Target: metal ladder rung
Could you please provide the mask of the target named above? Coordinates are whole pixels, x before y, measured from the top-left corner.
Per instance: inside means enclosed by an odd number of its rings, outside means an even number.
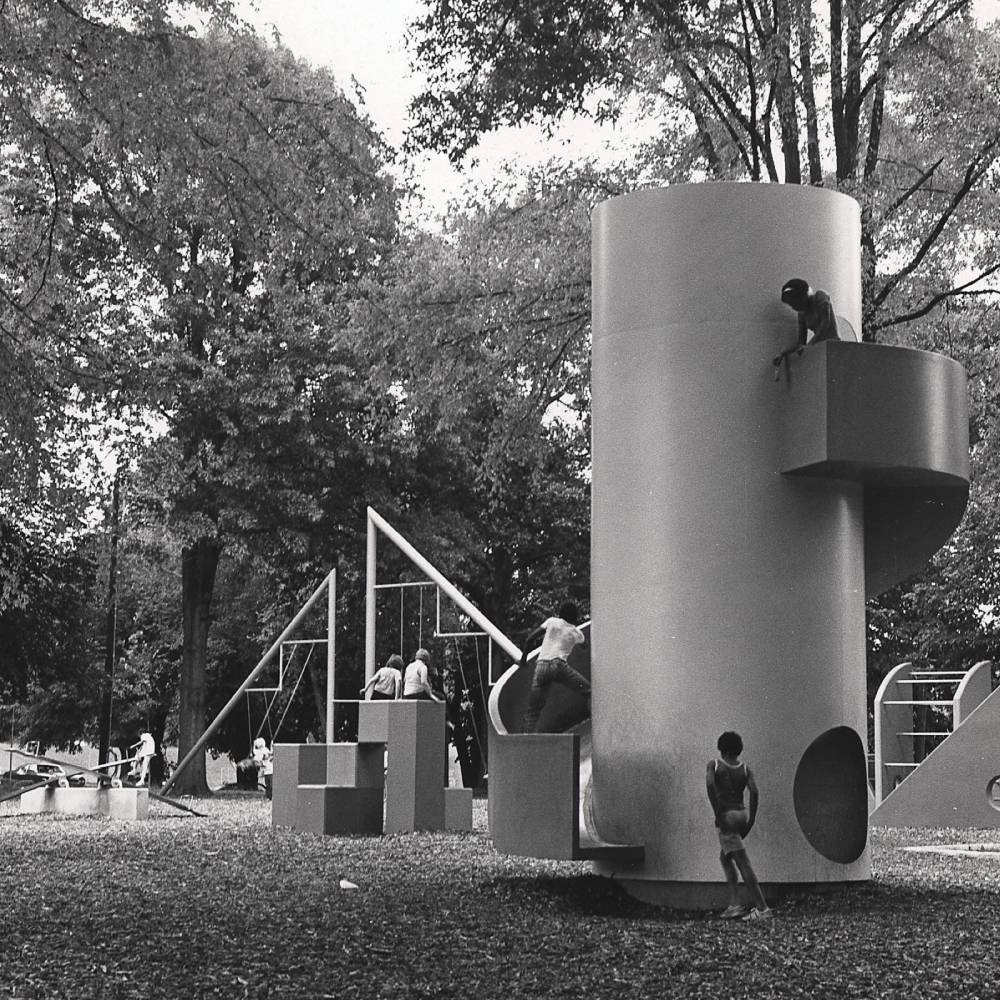
[[[913,685],[928,686],[940,683],[951,684],[956,684],[961,683],[962,678],[946,678],[942,679],[934,678],[922,679],[902,679],[894,682],[901,685]]]
[[[942,730],[938,731],[908,732],[897,732],[896,736],[919,736],[923,737],[934,736],[947,736],[952,734],[954,730]]]
[[[891,767],[916,768],[922,762],[883,762],[882,766]]]
[[[943,678],[954,678],[963,679],[968,673],[968,671],[912,671],[910,676],[914,678],[919,677],[928,677],[932,678],[936,677]]]
[[[900,705],[923,706],[935,706],[954,707],[954,700],[887,700],[882,702],[883,705]]]

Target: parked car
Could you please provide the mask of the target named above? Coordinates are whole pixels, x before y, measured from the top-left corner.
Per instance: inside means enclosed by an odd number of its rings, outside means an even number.
[[[58,784],[78,787],[86,784],[86,776],[82,773],[69,774],[61,765],[44,762],[29,762],[13,770],[3,773],[0,777],[0,784],[36,784],[41,781],[56,780]]]

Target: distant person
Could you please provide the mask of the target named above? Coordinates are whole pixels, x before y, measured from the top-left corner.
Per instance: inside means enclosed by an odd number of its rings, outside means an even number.
[[[535,732],[541,714],[549,695],[552,683],[559,682],[589,699],[591,691],[590,683],[585,677],[569,665],[568,659],[576,645],[584,643],[587,639],[578,627],[579,615],[577,607],[573,602],[566,602],[559,608],[559,614],[548,618],[528,635],[524,644],[521,662],[525,663],[535,641],[539,636],[543,637],[537,656],[526,710],[523,718],[522,729],[526,734]]]
[[[145,784],[148,780],[150,763],[156,752],[156,745],[153,736],[148,732],[143,732],[137,742],[128,748],[135,751],[133,764],[129,776],[134,778],[137,786]]]
[[[723,918],[751,920],[770,919],[773,915],[766,903],[743,843],[754,824],[758,806],[759,794],[753,774],[748,765],[740,760],[744,745],[739,734],[728,730],[719,737],[717,746],[722,759],[710,761],[707,766],[706,781],[708,797],[714,812],[720,847],[720,860],[729,890],[730,904],[722,914]],[[740,904],[738,883],[740,874],[749,893],[752,907]],[[744,791],[749,792],[749,809],[744,803]]]
[[[406,666],[403,679],[403,698],[407,700],[431,700],[442,701],[433,691],[430,684],[428,667],[430,662],[430,654],[425,648],[419,648],[414,655],[414,660]]]
[[[402,657],[397,654],[393,654],[388,659],[385,665],[379,668],[361,691],[363,699],[371,689],[370,700],[396,700],[401,698],[403,689],[403,675],[404,663]]]
[[[266,799],[270,800],[272,796],[273,766],[273,752],[267,745],[263,737],[257,737],[254,742],[252,753],[253,760],[257,766],[258,772],[263,778]]]

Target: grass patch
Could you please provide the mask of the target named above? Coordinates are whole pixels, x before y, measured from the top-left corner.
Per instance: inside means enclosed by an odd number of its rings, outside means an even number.
[[[847,892],[786,897],[769,925],[733,924],[703,914],[663,911],[631,899],[581,865],[508,858],[496,854],[485,832],[485,803],[476,802],[476,830],[470,834],[328,838],[271,831],[269,805],[260,797],[221,795],[199,805],[209,817],[189,817],[154,802],[146,823],[31,815],[0,817],[0,999],[5,1000],[160,1000],[164,998],[383,998],[424,997],[709,998],[746,997],[997,998],[1000,994],[997,966],[1000,859],[907,852],[905,845],[988,842],[985,831],[874,830],[872,836],[874,879]],[[358,884],[356,892],[339,889],[341,877]]]

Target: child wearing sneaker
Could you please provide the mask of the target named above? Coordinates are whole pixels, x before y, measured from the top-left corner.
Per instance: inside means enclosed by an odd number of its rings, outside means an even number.
[[[721,759],[709,761],[706,776],[707,794],[713,809],[721,849],[720,858],[730,895],[730,904],[721,916],[727,919],[759,920],[772,918],[772,913],[766,903],[743,843],[755,821],[759,796],[753,774],[748,765],[739,760],[744,748],[740,735],[728,730],[719,737],[717,744]],[[750,908],[740,904],[738,884],[741,874],[752,903]],[[744,791],[749,791],[749,809],[744,804]]]

